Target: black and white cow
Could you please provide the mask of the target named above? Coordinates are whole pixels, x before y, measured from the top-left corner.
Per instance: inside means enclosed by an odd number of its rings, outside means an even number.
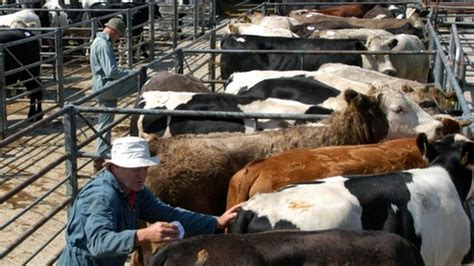
[[[253,234],[234,235],[230,234],[205,235],[172,242],[161,248],[151,257],[149,265],[250,265],[392,265],[407,266],[424,265],[418,250],[408,241],[397,235],[379,231],[361,231],[331,230],[312,232],[294,231],[276,231]]]
[[[262,80],[247,90],[242,90],[238,95],[255,97],[260,98],[275,98],[287,100],[291,100],[313,105],[320,104],[329,98],[338,96],[341,92],[340,91],[314,79],[296,76],[297,77],[279,78]]]
[[[306,114],[329,114],[333,111],[318,106],[305,104],[295,101],[285,100],[270,98],[259,98],[248,96],[242,96],[220,93],[201,93],[158,91],[148,91],[143,93],[136,108],[152,109],[179,110],[216,111],[263,113],[283,113]],[[145,137],[149,134],[155,134],[161,137],[166,137],[183,134],[205,134],[213,132],[242,132],[249,133],[255,131],[254,120],[252,119],[176,116],[169,117],[163,116],[141,115],[138,120],[138,131],[140,136]],[[257,125],[257,130],[271,129],[289,126],[297,122],[293,121],[260,119]]]
[[[462,203],[473,196],[473,177],[472,168],[474,161],[474,143],[461,135],[450,135],[437,142],[430,144],[423,133],[417,137],[418,148],[430,162],[429,168],[362,176],[336,176],[312,182],[291,185],[277,192],[264,194],[258,194],[244,204],[231,228],[232,233],[248,233],[279,229],[320,230],[334,228],[353,230],[382,230],[398,234],[411,242],[419,249],[426,265],[459,265],[470,248],[470,222]]]
[[[220,64],[222,78],[226,79],[234,72],[240,72],[254,70],[317,70],[322,64],[332,62],[337,62],[351,65],[362,66],[362,59],[360,55],[356,54],[309,54],[305,55],[295,54],[277,54],[271,53],[259,54],[237,53],[222,53]],[[358,40],[331,40],[317,39],[313,40],[297,38],[269,37],[237,35],[229,35],[221,41],[221,48],[224,50],[228,49],[245,50],[293,50],[298,49],[307,51],[328,50],[348,50],[352,51],[365,49],[364,45]]]
[[[43,95],[42,86],[40,79],[40,65],[12,74],[5,76],[5,85],[11,85],[21,81],[26,89],[29,91],[34,91],[29,95],[30,103],[28,117],[32,117],[37,114],[40,114],[34,118],[39,121],[42,117],[42,108],[41,103]],[[32,40],[26,42],[5,48],[4,57],[4,62],[5,72],[21,68],[27,65],[35,63],[40,61],[40,44],[38,40]],[[0,32],[0,44],[7,44],[13,42],[27,39],[33,35],[32,31],[17,29],[11,29]]]

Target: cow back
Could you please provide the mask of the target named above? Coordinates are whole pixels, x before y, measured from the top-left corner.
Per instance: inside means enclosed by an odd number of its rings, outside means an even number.
[[[257,54],[241,53],[223,53],[221,56],[221,75],[223,79],[227,79],[233,72],[240,72],[254,70],[316,70],[324,63],[337,62],[350,65],[362,66],[362,60],[360,55],[355,54],[308,54],[304,55],[294,54],[283,54],[261,53]],[[300,50],[307,51],[330,50],[349,50],[354,51],[361,49],[361,43],[357,40],[310,40],[298,38],[265,37],[257,36],[234,35],[229,35],[221,41],[221,49],[250,50]]]
[[[14,69],[40,61],[40,44],[38,40],[32,40],[27,42],[5,48],[5,55],[4,62],[6,71]],[[22,40],[33,36],[32,32],[27,30],[13,29],[15,30],[8,30],[0,32],[0,44],[7,44],[11,42]],[[6,76],[6,83],[7,85],[15,83],[19,80],[31,79],[31,75],[38,77],[40,73],[40,66],[39,66],[28,69],[28,71],[23,71],[10,75]]]

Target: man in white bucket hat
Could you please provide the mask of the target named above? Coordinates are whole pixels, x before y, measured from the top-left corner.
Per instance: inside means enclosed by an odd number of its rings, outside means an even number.
[[[150,242],[163,242],[175,240],[183,237],[184,231],[194,234],[212,234],[217,229],[224,229],[236,215],[235,211],[238,205],[230,209],[219,217],[192,212],[184,209],[173,207],[162,202],[152,194],[153,193],[144,186],[148,167],[159,164],[159,158],[150,154],[147,140],[137,137],[122,137],[113,142],[111,154],[111,160],[107,161],[104,168],[95,179],[83,187],[75,199],[73,206],[69,209],[66,233],[66,245],[59,260],[59,265],[124,265],[128,254],[142,244]],[[139,219],[143,219],[152,224],[146,228],[137,229]]]

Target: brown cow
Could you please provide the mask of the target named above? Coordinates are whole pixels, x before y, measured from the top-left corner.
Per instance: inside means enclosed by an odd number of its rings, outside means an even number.
[[[353,145],[367,143],[375,143],[386,137],[388,130],[388,121],[379,106],[375,98],[362,95],[352,91],[345,91],[346,101],[350,102],[349,107],[346,111],[333,113],[326,121],[327,126],[319,127],[297,127],[251,134],[230,133],[224,134],[194,135],[186,135],[164,139],[154,139],[149,143],[152,150],[158,154],[162,162],[159,166],[150,168],[148,172],[147,186],[164,202],[192,210],[216,215],[222,213],[225,209],[228,183],[231,177],[246,164],[253,160],[264,158],[282,151],[295,148],[327,146],[332,145]]]
[[[341,5],[335,6],[319,9],[311,9],[308,11],[312,12],[316,12],[322,14],[341,17],[350,17],[363,18],[366,12],[373,8],[374,7],[373,3],[372,5],[354,4],[350,4],[346,5]]]
[[[387,29],[400,28],[404,27],[408,23],[409,23],[418,28],[420,28],[420,22],[416,21],[412,19],[390,19],[376,20],[370,19],[348,18],[342,17],[332,16],[311,12],[304,10],[291,11],[289,16],[295,18],[302,23],[319,23],[332,21],[333,22],[341,22],[349,24],[353,26],[358,27],[377,29]]]
[[[427,166],[417,147],[415,138],[406,138],[393,140],[378,144],[349,146],[327,147],[308,149],[297,149],[283,152],[263,160],[253,161],[236,173],[231,179],[227,199],[227,207],[247,200],[257,193],[271,192],[292,183],[307,181],[331,176],[357,174],[372,174],[384,172],[423,167]]]
[[[165,71],[161,71],[150,77],[150,79],[146,82],[142,88],[142,91],[164,91],[187,92],[210,92],[210,90],[206,87],[202,81],[191,75],[187,75],[174,73],[169,73]]]

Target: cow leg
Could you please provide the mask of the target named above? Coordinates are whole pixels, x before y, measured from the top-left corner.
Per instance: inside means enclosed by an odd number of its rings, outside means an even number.
[[[30,104],[29,109],[28,118],[30,118],[36,115],[38,115],[32,120],[34,121],[38,121],[42,119],[43,117],[42,110],[42,106],[43,90],[36,80],[32,80],[25,83],[25,86],[28,91],[32,91],[38,89],[38,90],[33,93],[29,95],[30,100]],[[37,76],[36,74],[36,78],[38,78],[39,72]],[[33,75],[34,73],[36,71],[33,71]]]
[[[43,118],[42,109],[42,90],[40,90],[30,95],[30,107],[29,109],[28,118],[32,117],[38,114],[33,120],[34,121],[38,121],[42,119]]]

